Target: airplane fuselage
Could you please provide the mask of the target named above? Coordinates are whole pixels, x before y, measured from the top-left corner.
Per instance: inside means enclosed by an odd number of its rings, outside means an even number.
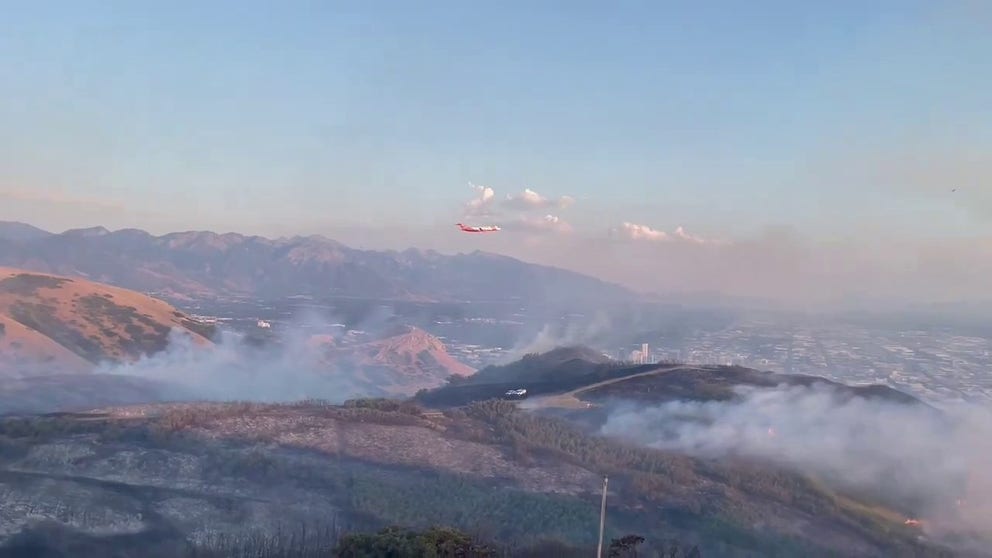
[[[496,232],[501,230],[499,226],[469,226],[459,223],[455,224],[460,228],[461,231],[466,232],[480,233],[485,232]]]

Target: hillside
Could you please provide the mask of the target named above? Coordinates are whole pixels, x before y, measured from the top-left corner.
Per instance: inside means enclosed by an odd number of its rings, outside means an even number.
[[[773,388],[779,386],[810,386],[816,384],[828,386],[849,397],[858,397],[870,400],[874,399],[903,404],[924,405],[922,401],[910,395],[884,385],[848,386],[822,377],[761,371],[738,366],[707,366],[703,367],[675,367],[662,373],[635,377],[583,391],[582,398],[591,401],[601,401],[614,398],[647,403],[661,403],[671,401],[727,401],[736,397],[735,389],[741,387]]]
[[[559,347],[543,353],[528,353],[518,360],[507,364],[486,366],[470,378],[459,381],[459,385],[476,384],[535,383],[564,380],[568,378],[577,378],[601,369],[613,369],[623,365],[594,350],[583,346]]]
[[[318,236],[271,239],[232,233],[182,232],[156,236],[137,229],[110,231],[101,227],[73,230],[57,234],[25,234],[22,224],[5,224],[13,233],[0,236],[0,265],[90,279],[144,292],[154,292],[174,301],[196,296],[245,295],[276,298],[298,294],[431,301],[469,301],[572,302],[579,300],[633,300],[635,295],[623,288],[581,274],[478,251],[467,254],[445,255],[430,250],[370,251],[353,249],[335,241]]]
[[[594,544],[602,473],[611,475],[606,539],[635,532],[654,542],[672,538],[699,544],[703,556],[831,555],[858,556],[939,556],[937,549],[916,540],[919,530],[903,524],[902,514],[837,494],[806,478],[770,468],[732,460],[717,463],[631,446],[585,434],[563,423],[525,413],[506,402],[481,403],[447,413],[426,415],[412,404],[366,400],[335,407],[314,402],[289,405],[233,404],[163,405],[110,409],[98,414],[0,421],[1,541],[46,520],[76,533],[141,548],[174,549],[187,539],[204,540],[208,533],[238,535],[337,524],[364,530],[390,524],[417,526],[444,524],[489,534],[498,540],[522,543],[540,538],[558,538],[580,545]]]
[[[119,362],[129,361],[164,350],[173,329],[187,333],[200,343],[208,343],[209,328],[190,319],[167,303],[136,292],[83,280],[0,267],[0,374],[7,377],[28,375],[66,373],[85,371],[104,361]]]
[[[439,339],[416,327],[402,326],[387,332],[378,339],[351,346],[338,346],[323,340],[323,361],[337,370],[336,374],[351,374],[355,383],[366,383],[366,393],[393,396],[404,395],[408,396],[421,389],[433,388],[444,384],[445,380],[452,376],[468,376],[474,373],[474,369],[450,356]]]
[[[778,386],[809,386],[815,384],[826,386],[848,397],[858,397],[910,404],[925,405],[921,400],[883,385],[849,386],[817,376],[782,374],[755,370],[736,366],[701,366],[666,363],[638,365],[614,361],[587,347],[560,347],[544,353],[527,355],[515,362],[483,368],[471,377],[455,380],[442,387],[417,394],[417,400],[427,405],[442,406],[456,406],[499,397],[508,389],[526,388],[531,396],[555,396],[568,395],[574,404],[579,401],[571,395],[581,393],[581,401],[600,402],[612,399],[620,399],[643,403],[662,403],[670,401],[726,401],[736,396],[736,389],[740,387],[772,388]],[[557,397],[550,406],[559,406],[563,398]],[[567,403],[566,407],[586,407]]]
[[[187,394],[179,387],[163,382],[138,377],[112,374],[63,374],[9,378],[0,379],[0,415],[83,411],[97,407],[183,400]]]

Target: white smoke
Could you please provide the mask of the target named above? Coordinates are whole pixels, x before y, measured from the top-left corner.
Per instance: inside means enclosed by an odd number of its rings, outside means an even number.
[[[992,414],[988,408],[964,406],[944,410],[942,415],[931,408],[873,399],[842,397],[837,390],[823,386],[741,390],[739,398],[729,402],[672,402],[649,407],[623,404],[607,419],[601,433],[629,438],[646,445],[708,458],[742,457],[763,460],[820,476],[841,487],[881,495],[895,502],[912,502],[915,510],[930,528],[992,533]]]
[[[172,387],[184,398],[192,400],[281,402],[312,398],[341,402],[349,398],[381,395],[353,371],[343,369],[325,359],[323,342],[328,335],[314,335],[315,327],[341,321],[306,312],[288,324],[278,324],[273,328],[278,338],[261,345],[252,345],[245,334],[222,330],[213,346],[199,346],[180,330],[173,330],[166,350],[130,363],[101,365],[95,372],[139,377],[162,382]],[[367,332],[373,338],[394,324],[390,309],[380,308],[368,314],[355,329]]]
[[[502,360],[506,362],[511,362],[520,358],[529,353],[543,353],[560,347],[592,344],[596,341],[601,339],[613,329],[614,325],[608,313],[600,311],[590,320],[579,323],[555,324],[547,323],[534,337],[519,341],[512,349],[505,353]]]

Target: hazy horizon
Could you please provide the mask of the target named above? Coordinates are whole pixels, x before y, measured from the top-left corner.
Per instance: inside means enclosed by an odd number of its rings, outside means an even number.
[[[704,291],[772,299],[791,307],[987,300],[992,271],[992,76],[984,70],[992,50],[992,11],[977,1],[933,2],[832,3],[821,7],[773,1],[743,12],[730,3],[574,5],[567,11],[528,2],[481,8],[443,1],[418,10],[375,4],[176,4],[152,8],[121,4],[84,7],[64,2],[9,8],[0,42],[0,220],[22,221],[53,231],[82,227],[141,228],[155,234],[195,229],[277,236],[321,234],[358,248],[424,248],[449,253],[479,249],[583,272],[645,292],[672,293]],[[504,230],[494,235],[463,235],[453,223],[500,224]]]

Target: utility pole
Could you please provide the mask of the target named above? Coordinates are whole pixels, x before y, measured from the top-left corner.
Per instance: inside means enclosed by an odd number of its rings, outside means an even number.
[[[601,510],[599,532],[599,539],[597,553],[597,558],[602,558],[602,552],[604,532],[605,522],[606,500],[608,480],[608,476],[604,475],[603,494],[602,492]]]

